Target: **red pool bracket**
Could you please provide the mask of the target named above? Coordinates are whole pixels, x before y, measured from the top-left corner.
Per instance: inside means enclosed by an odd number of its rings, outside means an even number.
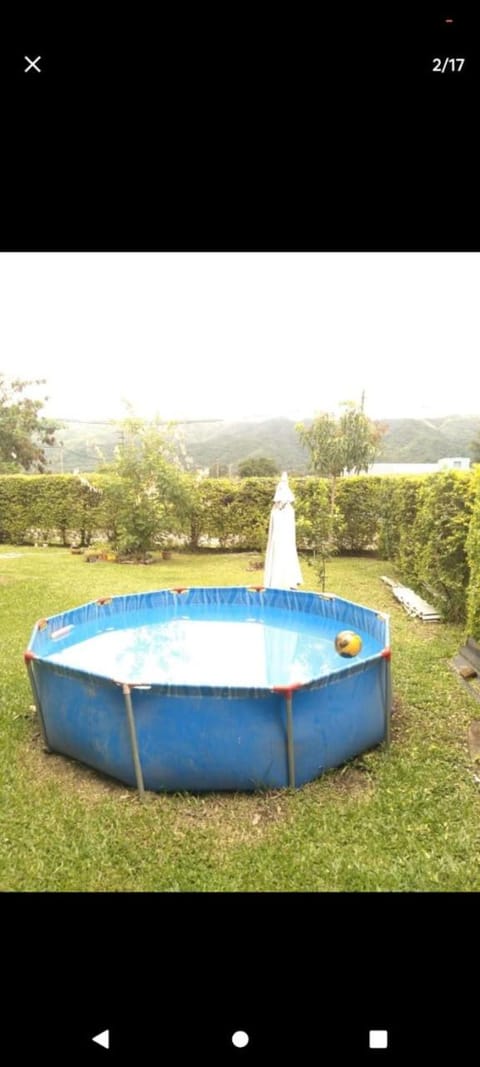
[[[287,686],[274,686],[272,691],[282,693],[287,696],[288,695],[302,687],[303,683],[292,683]]]

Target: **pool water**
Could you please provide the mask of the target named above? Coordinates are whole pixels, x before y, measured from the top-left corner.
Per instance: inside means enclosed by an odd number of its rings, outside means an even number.
[[[243,605],[198,604],[174,614],[151,609],[136,612],[133,626],[131,614],[115,618],[115,627],[94,621],[74,626],[58,642],[58,647],[45,658],[52,663],[133,684],[270,688],[302,683],[343,670],[347,664],[370,658],[381,651],[382,643],[363,631],[358,630],[364,646],[354,661],[343,658],[335,651],[334,639],[342,627],[337,620],[298,613],[292,618],[292,611],[264,607],[253,611]]]

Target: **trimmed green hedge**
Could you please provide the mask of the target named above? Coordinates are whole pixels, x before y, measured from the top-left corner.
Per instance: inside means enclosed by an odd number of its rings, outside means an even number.
[[[242,479],[238,483],[233,483],[237,488],[230,512],[232,527],[239,546],[263,552],[266,548],[272,503],[278,481],[278,476],[273,478],[254,477]]]
[[[198,546],[203,538],[218,539],[220,547],[264,551],[266,547],[272,503],[278,482],[277,478],[256,477],[242,479],[238,481],[226,479],[203,479],[193,490],[194,502],[191,521],[191,545]],[[326,514],[328,509],[328,490],[326,480],[312,477],[288,479],[295,497],[297,543],[299,550],[310,550],[313,545],[319,513]]]
[[[480,634],[480,474],[450,470],[420,477],[374,477],[360,476],[338,480],[335,528],[339,551],[357,552],[377,546],[381,556],[392,561],[403,581],[420,592],[452,620],[464,620],[468,616],[468,626],[475,637]],[[114,474],[68,475],[6,475],[0,477],[0,540],[11,543],[29,543],[36,539],[68,544],[75,538],[87,546],[94,537],[115,539],[119,500],[123,490],[121,480]],[[195,548],[205,539],[217,539],[220,547],[265,551],[271,507],[278,478],[207,479],[197,482],[189,475],[191,491],[190,542]],[[295,498],[298,550],[311,550],[327,530],[329,502],[328,481],[312,477],[289,479]],[[172,536],[186,532],[185,520],[172,514]]]
[[[469,579],[469,570],[466,545],[472,511],[472,478],[469,472],[451,471],[437,474],[426,479],[420,494],[420,503],[412,532],[412,544],[415,550],[415,565],[414,572],[419,583],[441,611],[444,617],[453,621],[463,621],[466,616],[466,604]]]
[[[192,491],[192,511],[190,525],[190,542],[193,547],[198,547],[202,538],[218,539],[220,547],[227,548],[234,544],[236,531],[233,516],[233,510],[240,484],[227,479],[219,478],[217,479],[205,479],[198,483]]]
[[[448,471],[417,477],[391,477],[382,480],[379,546],[381,554],[394,562],[403,581],[429,600],[448,620],[457,621],[465,620],[469,572],[466,549],[466,544],[472,510],[472,472]]]
[[[252,477],[237,481],[226,479],[204,479],[193,488],[193,506],[191,520],[191,545],[197,547],[203,538],[217,539],[220,547],[264,551],[267,543],[270,515],[278,478]],[[319,510],[328,508],[327,484],[325,480],[314,478],[290,478],[289,483],[295,496],[297,543],[300,550],[311,549],[313,535],[313,524]]]
[[[295,499],[296,534],[297,544],[300,551],[310,551],[315,549],[320,543],[328,538],[329,526],[329,504],[328,483],[326,479],[311,477],[302,478],[289,480]]]
[[[123,491],[120,479],[113,474],[66,475],[13,475],[0,477],[0,539],[14,543],[26,543],[38,539],[68,543],[77,536],[86,545],[95,535],[115,539],[119,495]],[[205,479],[198,483],[191,480],[190,544],[196,548],[204,538],[218,539],[220,547],[263,550],[266,545],[271,508],[278,478],[221,479]],[[373,543],[376,514],[373,483],[379,480],[358,478],[339,485],[338,496],[343,502],[346,516],[345,547],[352,551],[359,550]],[[289,480],[295,496],[298,542],[300,550],[311,549],[320,516],[328,512],[328,483],[323,479],[307,477]],[[185,525],[172,518],[172,533],[182,532]]]
[[[473,500],[471,520],[466,545],[467,555],[470,571],[470,577],[467,600],[467,634],[480,643],[480,464],[475,470],[472,481],[472,488]]]
[[[379,528],[379,516],[381,504],[382,480],[379,476],[353,476],[339,480],[336,496],[336,502],[342,517],[342,528],[339,539],[339,551],[354,553],[377,547]]]
[[[410,476],[392,476],[382,478],[379,496],[379,522],[378,547],[380,555],[384,558],[394,561],[400,572],[406,577],[410,576],[415,565],[415,551],[412,541],[411,532],[418,512],[420,492],[426,477]]]
[[[82,544],[88,544],[93,535],[99,531],[105,533],[114,523],[115,508],[114,491],[121,491],[120,482],[109,476],[77,476],[67,474],[63,475],[13,475],[0,477],[0,540],[15,543],[32,543],[36,540],[43,541],[55,541],[67,544],[74,538],[80,537]]]

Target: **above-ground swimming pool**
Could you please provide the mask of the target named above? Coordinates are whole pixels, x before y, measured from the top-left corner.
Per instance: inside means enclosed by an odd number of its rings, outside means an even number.
[[[315,593],[256,588],[219,587],[166,590],[101,599],[36,623],[25,658],[45,745],[143,791],[249,791],[301,785],[390,737],[391,689],[388,616],[337,597]],[[343,629],[354,630],[362,639],[362,651],[353,659],[342,658],[335,649],[335,636]]]

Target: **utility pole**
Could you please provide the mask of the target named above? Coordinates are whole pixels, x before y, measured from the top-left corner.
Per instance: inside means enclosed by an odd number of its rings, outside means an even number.
[[[60,458],[61,474],[65,473],[64,472],[64,443],[63,441],[59,443],[60,451]]]

